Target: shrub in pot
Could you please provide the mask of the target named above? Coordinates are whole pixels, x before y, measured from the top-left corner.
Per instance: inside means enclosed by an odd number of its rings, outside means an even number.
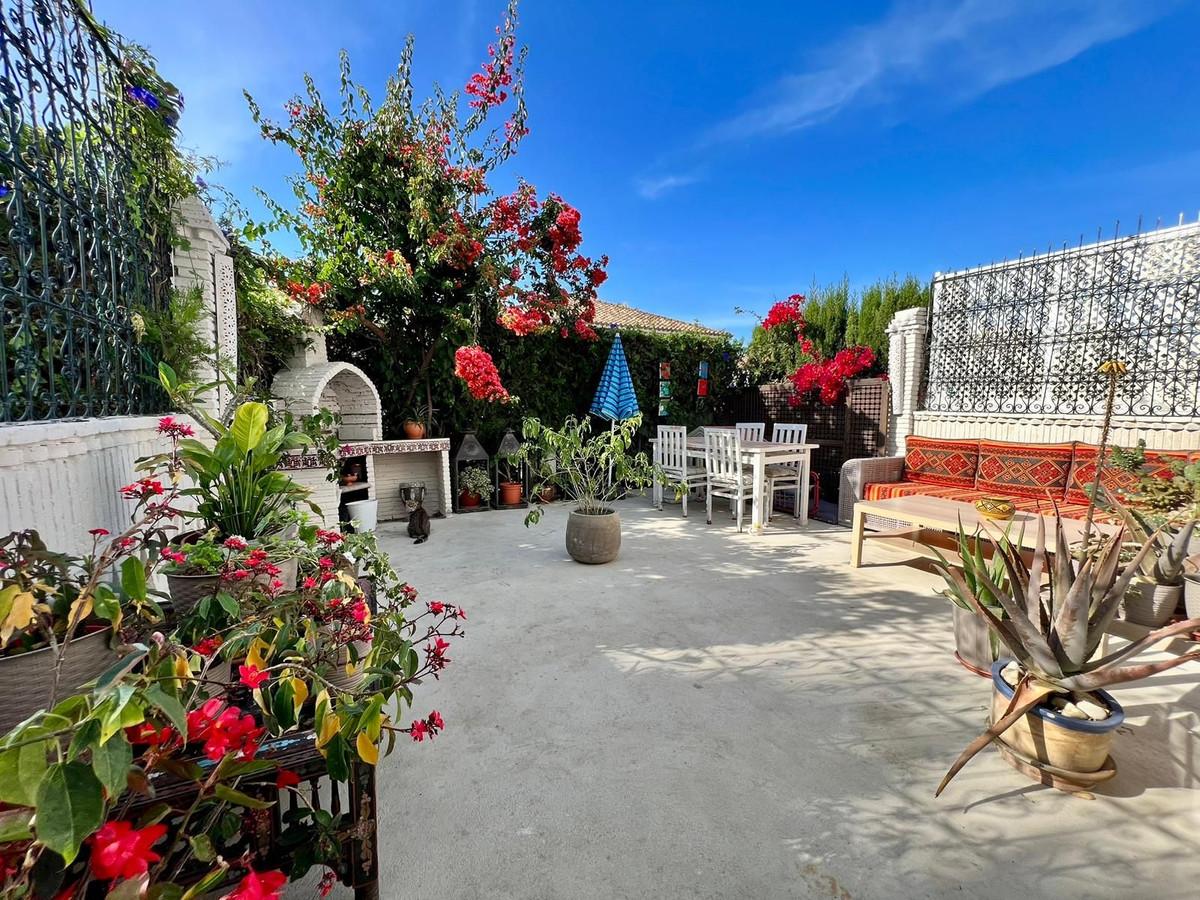
[[[1196,525],[1195,521],[1188,521],[1176,526],[1166,521],[1156,529],[1143,511],[1125,505],[1110,497],[1110,501],[1134,539],[1149,546],[1151,551],[1142,560],[1138,568],[1139,575],[1134,580],[1124,599],[1124,617],[1135,624],[1157,627],[1166,623],[1174,614],[1184,591],[1184,567],[1190,541]]]
[[[466,508],[474,508],[486,503],[491,496],[493,491],[492,483],[487,469],[482,466],[469,466],[462,471],[459,476],[460,504]]]
[[[1045,782],[1079,786],[1093,783],[1108,757],[1108,747],[1122,718],[1120,707],[1099,689],[1151,675],[1200,657],[1200,651],[1149,664],[1129,664],[1134,655],[1167,638],[1200,628],[1200,618],[1158,629],[1105,657],[1093,659],[1128,587],[1152,550],[1153,540],[1146,541],[1129,564],[1122,566],[1120,558],[1125,532],[1108,539],[1076,565],[1072,559],[1061,520],[1056,520],[1053,564],[1047,553],[1044,520],[1039,519],[1036,545],[1028,568],[1017,550],[992,540],[992,552],[1001,558],[1009,581],[1003,590],[987,573],[981,573],[980,585],[1000,603],[1007,617],[995,615],[954,568],[944,566],[941,572],[956,593],[966,599],[993,630],[1015,662],[1004,678],[1005,665],[993,666],[994,695],[990,727],[964,750],[938,786],[938,795],[971,758],[993,741],[998,741],[1007,759]],[[1048,589],[1042,589],[1043,573],[1049,573]]]
[[[561,429],[550,428],[535,418],[526,418],[523,423],[524,442],[514,458],[529,465],[538,495],[551,485],[574,499],[577,506],[569,513],[566,531],[566,549],[574,560],[590,564],[602,564],[618,558],[621,542],[620,516],[611,504],[629,488],[645,488],[657,478],[657,470],[644,453],[631,454],[630,449],[641,419],[639,415],[593,434],[590,420],[568,417]],[[528,526],[541,520],[543,507],[530,507],[525,521]]]
[[[164,547],[160,554],[166,562],[163,572],[166,578],[173,611],[176,616],[186,615],[196,603],[205,597],[214,596],[221,582],[221,574],[234,551],[213,540],[211,535],[207,534],[193,543]]]

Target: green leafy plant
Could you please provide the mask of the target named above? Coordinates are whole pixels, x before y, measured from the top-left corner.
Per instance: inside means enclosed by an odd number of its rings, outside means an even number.
[[[206,529],[216,529],[220,536],[259,537],[276,533],[282,528],[282,516],[301,502],[320,513],[308,498],[310,492],[277,468],[284,452],[306,447],[311,443],[307,436],[282,424],[268,429],[269,408],[261,402],[249,401],[238,405],[228,427],[195,406],[189,386],[181,384],[169,367],[161,365],[160,378],[169,395],[185,404],[188,410],[216,439],[212,447],[191,437],[180,441],[177,456],[158,455],[139,461],[139,470],[155,472],[165,467],[170,471],[174,464],[195,483],[179,493],[194,499],[195,511],[187,514],[202,521]]]
[[[161,309],[143,307],[136,310],[142,322],[143,332],[140,344],[152,357],[154,368],[160,362],[167,363],[183,381],[192,381],[198,377],[200,366],[215,356],[215,349],[200,337],[200,329],[208,313],[200,285],[184,291],[174,289],[166,306]]]
[[[533,493],[538,494],[547,487],[557,487],[575,500],[578,511],[587,514],[599,514],[608,510],[612,502],[630,488],[643,488],[652,484],[657,476],[657,469],[643,452],[631,453],[633,441],[642,420],[638,415],[593,434],[590,418],[568,417],[561,429],[550,428],[535,418],[525,418],[522,426],[524,442],[514,458],[528,464],[534,484]],[[526,525],[537,523],[542,515],[542,506],[533,506],[526,515]]]
[[[342,460],[340,452],[342,442],[339,436],[341,415],[322,407],[315,413],[301,416],[297,421],[289,411],[283,414],[283,423],[289,432],[298,431],[306,436],[321,463],[327,470],[326,480],[332,483],[337,482],[341,474]]]
[[[185,544],[169,552],[168,562],[162,571],[166,574],[190,576],[213,575],[220,573],[231,552],[207,536],[194,543]]]
[[[459,486],[462,491],[476,496],[486,503],[494,491],[488,469],[482,466],[471,466],[464,469],[459,476]]]
[[[952,566],[941,560],[938,568],[955,596],[965,600],[985,621],[1020,666],[1021,675],[1004,715],[968,746],[951,767],[937,789],[938,795],[970,759],[1019,720],[1022,716],[1056,692],[1088,691],[1143,678],[1200,657],[1200,650],[1154,663],[1135,665],[1126,664],[1133,656],[1165,639],[1200,628],[1200,618],[1160,628],[1102,658],[1092,659],[1129,585],[1152,550],[1157,535],[1144,542],[1132,561],[1122,567],[1120,560],[1124,531],[1102,542],[1098,553],[1074,561],[1061,519],[1056,520],[1053,564],[1048,559],[1044,519],[1039,519],[1037,539],[1029,567],[1014,545],[990,539],[991,552],[1001,560],[1008,578],[1006,586],[998,585],[986,569],[974,567],[974,587]],[[974,552],[960,537],[960,554],[974,559]],[[991,601],[998,602],[1006,615],[1002,618],[992,609]],[[1043,589],[1043,574],[1049,574],[1049,584]]]

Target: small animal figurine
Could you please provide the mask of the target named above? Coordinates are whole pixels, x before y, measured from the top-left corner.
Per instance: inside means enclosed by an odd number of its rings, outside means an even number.
[[[421,500],[409,500],[405,502],[409,512],[407,530],[408,536],[414,539],[414,544],[421,544],[429,538],[431,531],[431,517],[424,508]]]

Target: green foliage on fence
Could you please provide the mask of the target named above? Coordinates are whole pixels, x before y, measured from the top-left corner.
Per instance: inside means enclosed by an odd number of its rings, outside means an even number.
[[[499,329],[484,342],[493,356],[506,387],[519,401],[508,405],[472,401],[460,379],[449,377],[431,382],[432,405],[437,408],[436,433],[451,434],[475,428],[489,450],[510,426],[518,433],[522,416],[534,416],[547,423],[561,423],[567,416],[587,413],[612,344],[612,332],[602,330],[596,342],[544,333],[520,337]],[[666,402],[669,414],[662,422],[692,427],[713,422],[718,405],[730,396],[741,348],[736,340],[699,334],[660,334],[623,329],[622,342],[644,418],[642,432],[652,435],[659,422],[659,362],[670,362],[672,396]],[[375,382],[383,403],[385,436],[398,436],[404,416],[412,411],[404,407],[409,380],[392,378],[380,362],[391,357],[361,333],[329,337],[330,358],[345,359],[363,368]],[[709,363],[709,397],[697,397],[698,366],[703,360]],[[392,351],[402,356],[403,347]]]

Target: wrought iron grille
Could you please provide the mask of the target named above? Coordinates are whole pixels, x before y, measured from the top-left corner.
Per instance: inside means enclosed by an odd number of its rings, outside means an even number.
[[[1115,414],[1135,416],[1194,417],[1200,414],[1200,222],[935,277],[924,409],[935,411],[978,413],[1103,414],[1107,383],[1096,371],[1100,363],[1112,357],[1128,362],[1130,374],[1119,383]]]
[[[0,0],[0,211],[0,308],[3,332],[0,342],[0,421],[22,421],[149,412],[162,401],[149,378],[149,360],[138,348],[131,314],[136,308],[159,309],[166,299],[170,273],[168,236],[147,233],[145,196],[155,188],[144,167],[137,168],[129,143],[134,123],[123,51],[93,25],[84,10],[73,0]]]

